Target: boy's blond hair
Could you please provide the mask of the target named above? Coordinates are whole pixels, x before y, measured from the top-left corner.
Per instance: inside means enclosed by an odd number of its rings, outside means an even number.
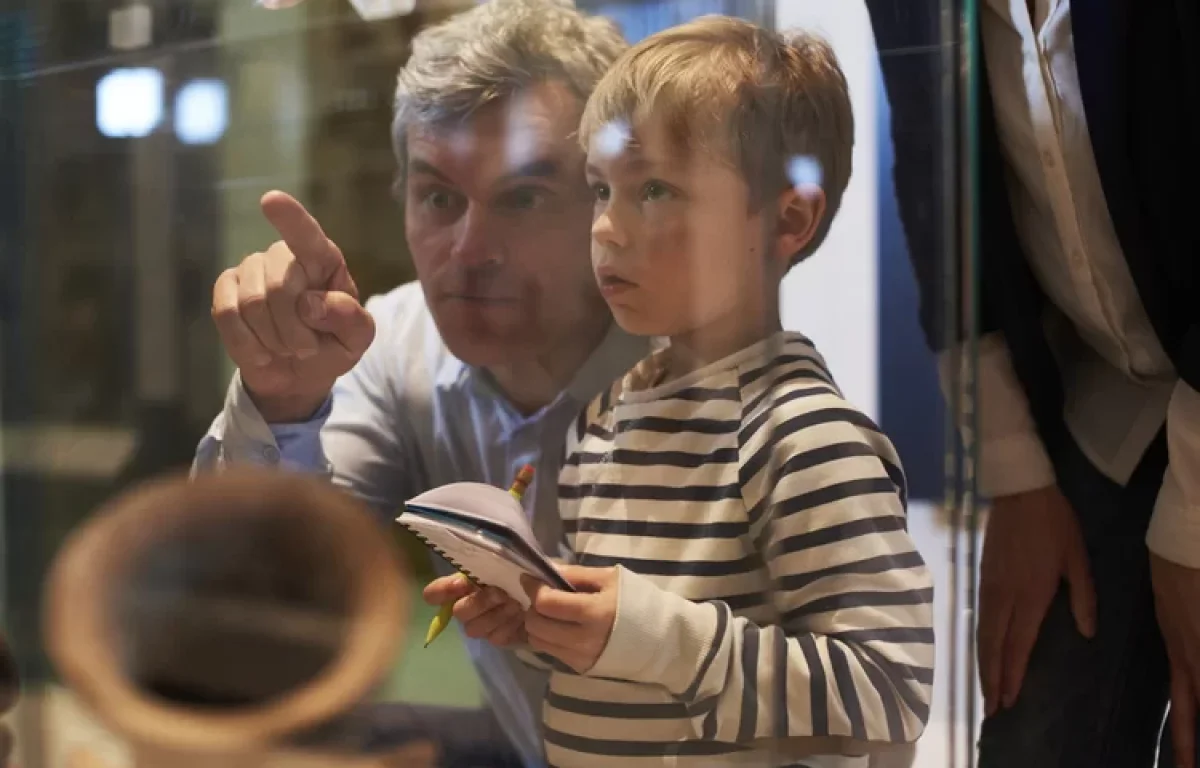
[[[825,191],[826,211],[812,239],[793,259],[793,264],[812,253],[824,239],[839,206],[851,172],[854,122],[847,84],[832,48],[822,39],[806,32],[783,36],[743,20],[724,16],[705,16],[648,37],[619,57],[591,95],[581,121],[580,138],[586,150],[597,130],[621,120],[635,125],[650,116],[661,121],[681,151],[708,150],[734,162],[750,187],[752,204],[757,210],[792,184],[816,183]],[[794,179],[797,168],[808,178]]]

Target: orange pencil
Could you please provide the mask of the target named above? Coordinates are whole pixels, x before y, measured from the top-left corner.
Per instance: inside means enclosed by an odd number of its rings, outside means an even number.
[[[525,464],[518,472],[509,490],[510,493],[518,502],[522,500],[524,494],[533,478],[535,470],[531,464]]]

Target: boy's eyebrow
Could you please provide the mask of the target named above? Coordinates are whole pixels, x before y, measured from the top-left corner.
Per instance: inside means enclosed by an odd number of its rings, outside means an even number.
[[[674,168],[674,164],[659,162],[646,157],[639,152],[628,152],[616,164],[618,169],[627,172],[644,172]],[[604,174],[599,167],[589,162],[586,166],[586,172],[593,175],[603,176]]]

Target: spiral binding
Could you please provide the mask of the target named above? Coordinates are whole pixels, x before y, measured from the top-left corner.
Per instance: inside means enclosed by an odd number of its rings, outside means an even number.
[[[443,550],[407,523],[401,521],[397,521],[407,530],[415,536],[420,542],[433,551],[449,563],[458,571],[468,578],[474,584],[481,587],[486,585],[473,575],[465,568]]]

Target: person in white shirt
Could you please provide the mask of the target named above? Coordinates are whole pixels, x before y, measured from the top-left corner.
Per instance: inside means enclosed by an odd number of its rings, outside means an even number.
[[[1161,765],[1194,766],[1197,706],[1200,702],[1200,266],[1200,230],[1194,223],[1200,127],[1200,11],[1194,2],[1136,2],[1129,0],[983,0],[978,4],[980,57],[978,222],[981,337],[978,341],[979,487],[993,502],[983,543],[977,652],[986,711],[979,753],[982,766],[1151,766],[1162,734]],[[937,57],[918,53],[937,33],[937,2],[868,0],[891,104],[897,190],[910,250],[921,279],[925,331],[948,365],[956,365],[962,339],[942,337],[936,306],[941,299],[930,266],[946,244],[938,242],[937,160],[938,114],[954,105],[937,104]],[[1169,700],[1169,728],[1161,728]]]
[[[562,541],[555,489],[565,431],[584,404],[644,355],[647,345],[617,329],[591,275],[589,256],[591,199],[575,134],[585,98],[626,44],[611,21],[581,14],[564,0],[494,0],[419,33],[399,77],[393,128],[406,233],[419,281],[367,300],[364,307],[340,251],[296,200],[276,191],[263,198],[263,211],[283,239],[221,275],[213,289],[213,314],[224,345],[238,368],[226,404],[197,450],[194,471],[218,471],[227,464],[252,463],[322,474],[376,508],[388,526],[404,501],[428,488],[463,479],[508,487],[519,468],[529,462],[538,469],[529,492],[532,528],[545,549]],[[418,711],[400,706],[377,711],[380,742],[393,742],[413,736],[438,740],[445,765],[544,766],[539,712],[547,678],[504,651],[467,639],[491,712]]]

